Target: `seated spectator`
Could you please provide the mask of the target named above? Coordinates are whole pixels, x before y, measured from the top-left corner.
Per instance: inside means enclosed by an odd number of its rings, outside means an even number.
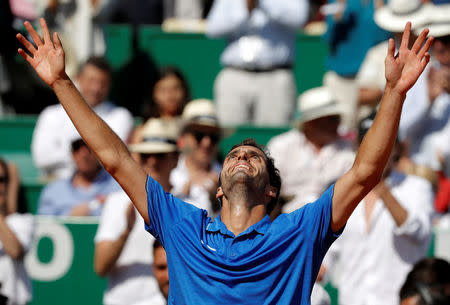
[[[389,159],[380,182],[358,205],[349,219],[342,235],[331,247],[323,262],[324,268],[328,270],[338,264],[339,268],[337,287],[339,291],[339,304],[354,304],[395,305],[399,304],[398,293],[407,273],[416,262],[426,256],[432,236],[431,218],[433,213],[433,192],[430,183],[423,179],[415,176],[407,176],[394,170],[400,153],[400,147],[397,141]],[[359,141],[361,141],[373,122],[374,115],[361,121]]]
[[[193,204],[202,209],[207,210],[209,215],[212,216],[217,208],[213,206],[215,201],[215,197],[219,175],[222,167],[217,160],[218,145],[221,130],[217,120],[216,111],[212,102],[204,99],[194,100],[187,104],[183,112],[182,117],[184,123],[178,143],[180,147],[181,153],[177,166],[172,172],[170,181],[173,186],[173,193],[182,200]]]
[[[445,305],[450,304],[450,265],[446,260],[438,258],[425,258],[415,264],[411,271],[408,274],[404,283],[400,290],[400,305]]]
[[[50,179],[67,177],[73,173],[74,167],[70,149],[70,140],[76,137],[78,133],[61,105],[58,104],[46,107],[39,116],[33,135],[31,149],[34,162],[36,167],[40,169],[46,179]],[[129,136],[134,124],[132,114],[124,108],[116,106],[107,100],[111,82],[111,70],[105,59],[97,57],[92,57],[81,67],[77,79],[81,94],[87,102],[96,112],[117,134],[122,140],[126,140]]]
[[[169,290],[169,284],[168,265],[166,252],[164,248],[161,243],[157,239],[153,244],[153,272],[157,281],[159,288],[161,292],[164,296],[166,300],[168,300]]]
[[[306,203],[316,200],[319,196],[325,190],[348,170],[352,166],[355,156],[352,143],[348,141],[341,139],[338,133],[342,109],[330,91],[324,87],[309,89],[298,98],[298,109],[300,113],[300,119],[296,122],[297,127],[270,140],[267,147],[275,162],[276,167],[280,170],[280,176],[284,179],[280,194],[282,202],[286,203],[281,210],[286,213],[296,210]],[[297,173],[308,173],[308,175],[301,175]]]
[[[399,137],[409,145],[409,154],[410,162],[414,165],[427,166],[436,171],[440,171],[441,167],[438,157],[438,153],[442,146],[441,139],[450,139],[450,18],[450,5],[435,4],[431,6],[430,23],[426,25],[430,30],[430,35],[436,37],[431,50],[431,59],[430,63],[416,83],[409,92],[404,103],[399,129]]]
[[[360,67],[356,76],[356,84],[358,88],[358,108],[363,111],[363,117],[369,115],[379,103],[383,94],[386,81],[384,67],[384,62],[388,47],[388,39],[369,49]],[[401,39],[404,25],[406,21],[411,21],[413,29],[422,27],[427,21],[429,16],[429,5],[419,0],[414,0],[406,2],[399,0],[390,0],[389,3],[375,10],[374,19],[377,25],[382,29],[389,32],[393,36],[397,50]],[[410,42],[411,45],[415,39],[413,37]]]
[[[143,118],[146,121],[151,118],[157,118],[170,119],[181,115],[185,106],[190,99],[190,90],[187,82],[181,71],[174,67],[169,66],[161,69],[153,86],[149,103],[145,106]]]
[[[31,248],[35,229],[33,216],[29,214],[20,214],[8,211],[8,199],[9,183],[10,179],[7,163],[0,158],[0,305],[7,305],[11,304],[20,305],[25,305],[31,300],[32,294],[31,282],[25,269],[24,262],[24,255]]]
[[[295,41],[296,33],[307,22],[309,2],[305,0],[215,0],[207,19],[207,35],[214,38],[220,37],[227,39],[227,45],[221,56],[221,62],[224,68],[217,76],[214,87],[214,98],[217,105],[219,120],[222,125],[250,124],[263,125],[284,125],[290,122],[295,107],[296,85],[292,70],[295,57]]]
[[[120,189],[119,185],[102,167],[94,154],[85,143],[82,139],[77,139],[71,143],[72,150],[72,154],[76,169],[71,177],[58,179],[47,185],[42,191],[39,201],[38,214],[45,215],[70,216],[98,216],[101,214],[102,206],[107,195]]]
[[[165,304],[163,296],[159,293],[156,281],[158,273],[153,274],[152,269],[153,257],[151,249],[154,238],[150,238],[144,229],[144,221],[132,204],[125,192],[121,191],[107,197],[95,238],[95,254],[94,265],[96,273],[101,276],[107,276],[108,284],[103,296],[103,304],[107,305],[120,304],[150,304],[154,305]],[[140,162],[146,172],[162,185],[166,192],[172,191],[169,181],[170,171],[176,166],[178,157],[176,142],[178,134],[178,127],[174,121],[164,121],[160,119],[150,119],[145,125],[143,131],[143,140],[139,144],[130,145],[131,150],[141,155]],[[154,262],[160,264],[160,260]]]

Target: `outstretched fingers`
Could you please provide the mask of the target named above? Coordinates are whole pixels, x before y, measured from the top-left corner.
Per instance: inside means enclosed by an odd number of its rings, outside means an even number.
[[[420,60],[421,60],[425,57],[424,56],[426,57],[426,55],[428,52],[434,40],[434,37],[432,36],[430,36],[420,50],[418,54]]]
[[[33,58],[24,51],[23,49],[19,48],[18,51],[19,55],[29,63],[32,65],[33,63]]]
[[[57,49],[62,49],[62,45],[58,35],[57,32],[54,32],[53,35],[53,42],[56,50]]]
[[[33,27],[30,22],[26,21],[24,22],[25,28],[26,28],[28,32],[31,36],[34,42],[38,47],[43,44],[41,39],[39,35]]]
[[[395,43],[393,39],[391,38],[390,37],[388,44],[388,50],[387,57],[388,59],[393,61],[395,58],[394,59],[395,47]]]
[[[31,54],[33,54],[37,51],[33,44],[28,41],[23,35],[19,33],[19,34],[16,35],[16,37],[24,46]]]
[[[429,32],[429,31],[426,27],[420,34],[414,43],[414,44],[411,49],[412,52],[414,52],[414,54],[418,54],[418,53],[422,46]]]
[[[40,18],[40,24],[43,32],[44,42],[45,44],[49,44],[53,46],[53,44],[51,40],[51,36],[48,27],[44,18]]]
[[[400,48],[398,49],[408,49],[409,44],[409,40],[411,31],[411,22],[407,22],[406,26],[405,24],[405,29],[404,29],[402,38]]]

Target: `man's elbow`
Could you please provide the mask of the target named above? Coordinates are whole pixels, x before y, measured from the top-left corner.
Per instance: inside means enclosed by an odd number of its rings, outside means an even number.
[[[374,165],[364,164],[357,164],[352,169],[353,175],[358,185],[361,185],[365,189],[369,190],[373,189],[381,180],[382,175],[385,168],[380,168]]]

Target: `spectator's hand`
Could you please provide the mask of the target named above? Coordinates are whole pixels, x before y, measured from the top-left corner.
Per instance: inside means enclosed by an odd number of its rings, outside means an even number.
[[[28,32],[36,45],[36,47],[21,34],[17,34],[17,38],[31,54],[31,56],[26,53],[23,49],[19,49],[18,52],[34,69],[38,74],[42,80],[50,86],[51,86],[59,79],[64,79],[68,78],[65,72],[65,54],[58,36],[56,32],[53,35],[53,43],[52,41],[49,30],[45,21],[42,17],[40,22],[44,38],[44,42],[42,42],[41,37],[27,20],[24,24]]]
[[[387,81],[386,88],[393,89],[400,94],[403,95],[412,87],[430,60],[430,56],[428,51],[433,41],[433,37],[429,37],[425,43],[425,40],[429,31],[428,29],[423,30],[416,40],[410,51],[408,48],[411,30],[411,24],[409,21],[405,27],[398,55],[394,57],[395,47],[394,39],[389,39],[389,44],[388,53],[385,60],[385,76]]]

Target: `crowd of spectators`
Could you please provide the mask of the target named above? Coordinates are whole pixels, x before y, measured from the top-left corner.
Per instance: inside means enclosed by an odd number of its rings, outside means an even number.
[[[218,160],[219,144],[226,127],[248,124],[255,126],[293,126],[290,130],[271,139],[267,146],[283,181],[279,202],[270,214],[272,220],[282,213],[289,213],[316,199],[352,166],[357,148],[372,122],[384,90],[384,62],[390,37],[394,38],[397,48],[405,22],[411,21],[416,35],[426,26],[435,38],[430,63],[405,100],[396,144],[380,184],[362,200],[349,220],[343,233],[327,254],[313,292],[312,305],[330,304],[330,299],[321,285],[332,277],[339,291],[339,304],[371,305],[447,304],[450,297],[448,263],[444,260],[425,258],[431,241],[433,225],[449,216],[450,202],[450,2],[443,0],[422,1],[416,0],[339,0],[326,2],[317,13],[316,4],[304,0],[148,0],[144,1],[94,0],[84,1],[58,0],[10,1],[0,7],[0,32],[2,37],[19,28],[19,21],[44,16],[52,29],[59,32],[66,54],[68,73],[75,80],[84,99],[121,139],[128,143],[131,154],[153,178],[168,192],[216,217],[220,215],[220,202],[215,199],[221,166]],[[144,222],[126,194],[101,165],[81,138],[61,105],[47,106],[39,115],[33,135],[31,150],[33,160],[46,184],[41,193],[38,205],[38,214],[58,216],[97,216],[99,221],[95,242],[94,269],[97,274],[108,279],[103,300],[104,304],[165,304],[168,297],[167,261],[163,247],[144,230]],[[191,30],[193,19],[209,38],[224,37],[227,42],[220,59],[223,68],[214,82],[214,99],[192,99],[189,81],[177,67],[168,66],[160,68],[154,77],[137,124],[128,108],[117,106],[108,98],[112,84],[112,69],[104,57],[105,47],[102,26],[109,23],[150,24],[168,24],[182,30]],[[34,218],[19,208],[19,174],[15,166],[0,159],[0,304],[25,304],[31,300],[31,285],[23,263],[24,254],[30,249],[36,224]],[[308,89],[298,97],[292,66],[302,50],[295,50],[295,34],[313,18],[327,24],[324,37],[329,49],[322,87]],[[11,112],[12,64],[11,50],[3,44],[0,48],[0,115]]]

